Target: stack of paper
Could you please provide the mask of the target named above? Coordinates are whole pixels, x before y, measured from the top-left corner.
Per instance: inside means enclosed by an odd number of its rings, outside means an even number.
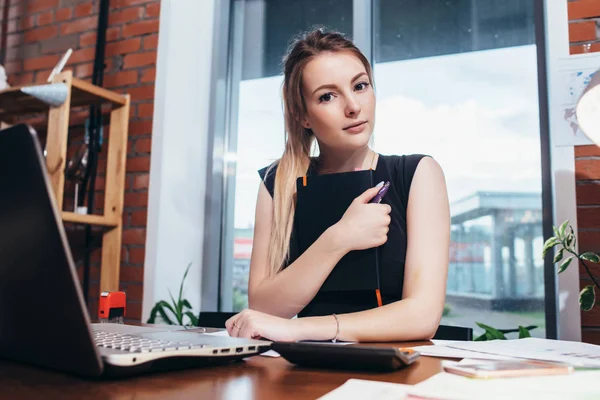
[[[541,399],[548,400],[591,400],[600,398],[600,386],[596,383],[600,381],[600,371],[588,371],[565,375],[495,379],[474,379],[448,373],[440,373],[408,389],[408,395],[426,399],[459,400],[478,400],[482,399],[491,400]]]

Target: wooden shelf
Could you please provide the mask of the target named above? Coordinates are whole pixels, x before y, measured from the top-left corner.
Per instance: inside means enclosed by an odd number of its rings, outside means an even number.
[[[7,118],[12,120],[14,116],[35,113],[48,113],[46,148],[46,163],[51,186],[54,192],[57,206],[62,212],[62,218],[66,225],[70,243],[74,249],[84,249],[90,246],[81,242],[82,237],[80,233],[86,231],[89,225],[95,239],[93,246],[99,246],[101,240],[101,254],[100,291],[114,291],[119,289],[119,278],[122,236],[122,222],[127,154],[128,128],[130,109],[130,95],[113,92],[73,77],[71,71],[65,71],[54,77],[53,84],[65,84],[67,90],[65,102],[58,106],[50,106],[32,96],[22,92],[22,87],[14,87],[0,92],[0,122],[7,122]],[[77,214],[73,212],[63,211],[65,172],[67,164],[67,146],[71,108],[89,105],[110,105],[109,140],[106,147],[107,157],[105,177],[104,209],[102,215]]]
[[[96,225],[111,228],[117,227],[118,223],[119,222],[101,215],[95,215],[81,214],[70,212],[62,211],[62,218],[64,222],[70,222],[79,224],[83,224]]]
[[[112,107],[120,107],[125,105],[127,101],[125,96],[94,85],[85,81],[76,78],[72,78],[71,85],[71,90],[70,107],[75,107],[93,105],[111,104]],[[8,116],[12,116],[36,113],[46,112],[50,109],[49,105],[32,96],[21,91],[23,87],[35,85],[27,85],[25,86],[14,87],[0,91],[0,120],[4,119]]]

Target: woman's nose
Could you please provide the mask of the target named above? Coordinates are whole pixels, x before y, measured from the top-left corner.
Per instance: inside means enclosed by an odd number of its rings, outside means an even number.
[[[345,112],[347,117],[350,117],[355,116],[359,114],[361,109],[360,104],[354,96],[350,96],[346,98],[348,99],[347,100]]]

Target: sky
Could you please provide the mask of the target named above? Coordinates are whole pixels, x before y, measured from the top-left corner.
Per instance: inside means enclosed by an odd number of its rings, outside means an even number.
[[[374,149],[383,154],[407,154],[418,153],[431,155],[440,163],[445,174],[451,203],[479,191],[541,192],[541,156],[539,128],[536,46],[524,46],[385,63],[373,65],[377,103],[374,136]],[[256,200],[260,180],[257,171],[282,155],[284,142],[283,114],[281,99],[282,76],[244,81],[240,83],[237,152],[229,157],[236,161],[235,228],[247,228],[253,225]]]

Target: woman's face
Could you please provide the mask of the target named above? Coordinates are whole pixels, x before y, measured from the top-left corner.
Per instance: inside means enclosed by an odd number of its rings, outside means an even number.
[[[303,126],[312,130],[322,148],[345,150],[356,150],[367,145],[372,134],[374,125],[375,97],[366,69],[358,57],[348,51],[322,53],[308,62],[303,71],[303,91],[307,112],[303,120]]]

